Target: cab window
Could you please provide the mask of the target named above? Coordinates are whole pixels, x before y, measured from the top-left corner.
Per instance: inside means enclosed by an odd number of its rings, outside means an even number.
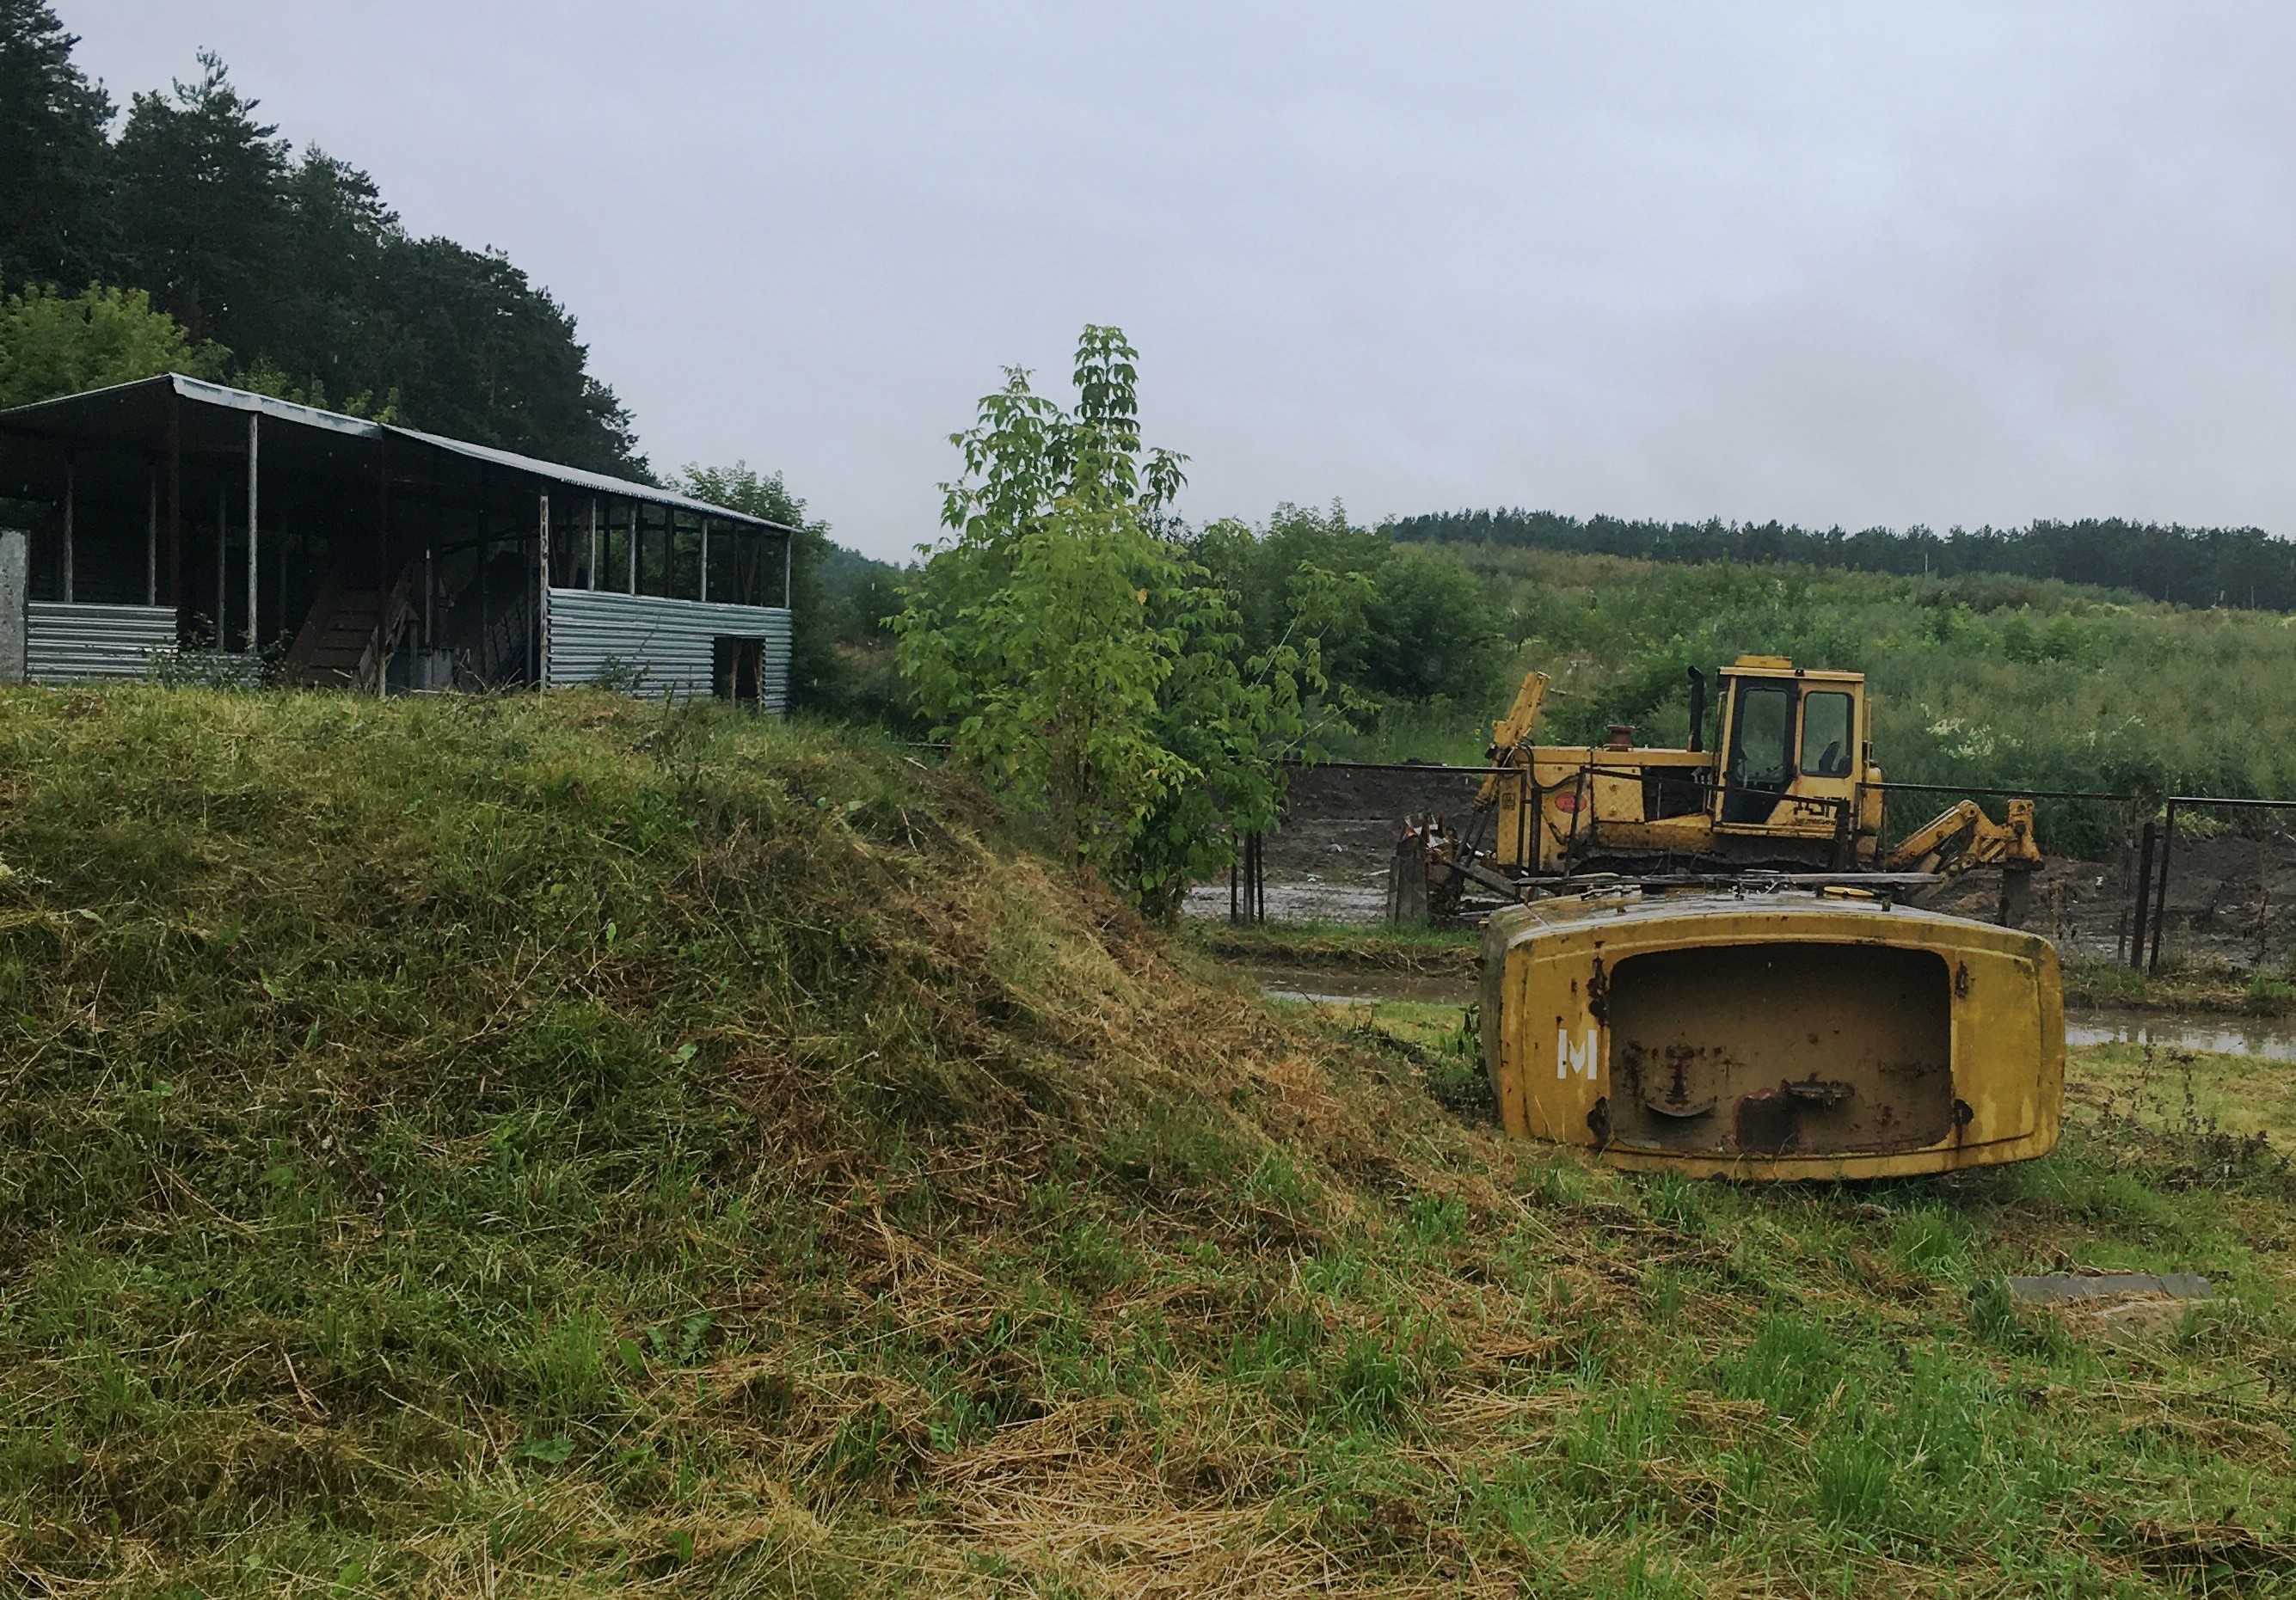
[[[1721,818],[1726,823],[1757,823],[1766,820],[1790,782],[1794,691],[1789,684],[1743,684],[1738,690],[1733,719]]]
[[[1846,693],[1819,692],[1807,694],[1803,699],[1803,726],[1800,767],[1805,775],[1824,778],[1846,778],[1851,771],[1853,698]]]
[[[1792,688],[1785,685],[1748,685],[1740,689],[1727,776],[1733,784],[1782,791],[1789,780],[1789,757],[1792,730]]]

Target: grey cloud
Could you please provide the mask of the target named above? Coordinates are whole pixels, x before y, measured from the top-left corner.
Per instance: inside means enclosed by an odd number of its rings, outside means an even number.
[[[734,458],[781,469],[851,543],[891,556],[931,534],[951,431],[1008,361],[1057,380],[1082,321],[1119,321],[1143,348],[1150,435],[1193,456],[1191,515],[1262,515],[1277,499],[1344,499],[1359,513],[1505,503],[1648,514],[1947,525],[2095,513],[2296,527],[2296,463],[2286,449],[2296,370],[2292,114],[2282,81],[2296,15],[2268,4],[813,6],[411,4],[325,8],[264,0],[64,0],[61,9],[116,94],[162,83],[212,45],[288,133],[369,168],[413,226],[502,247],[568,301],[658,461]]]

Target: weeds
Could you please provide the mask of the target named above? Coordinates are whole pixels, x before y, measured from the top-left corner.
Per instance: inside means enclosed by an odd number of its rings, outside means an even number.
[[[2104,1095],[2097,1111],[2096,1134],[2113,1169],[2141,1174],[2152,1186],[2169,1190],[2193,1188],[2262,1193],[2296,1200],[2296,1169],[2286,1149],[2275,1145],[2267,1129],[2231,1132],[2200,1104],[2194,1052],[2145,1046],[2142,1049],[2140,1069],[2133,1079]]]

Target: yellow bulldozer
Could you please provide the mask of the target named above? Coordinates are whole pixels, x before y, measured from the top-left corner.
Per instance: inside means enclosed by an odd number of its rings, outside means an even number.
[[[1718,673],[1718,735],[1706,749],[1707,680],[1693,671],[1687,748],[1638,747],[1622,726],[1602,746],[1538,746],[1530,742],[1548,679],[1531,673],[1496,731],[1480,799],[1496,822],[1488,850],[1426,828],[1397,857],[1425,860],[1429,898],[1438,904],[1472,880],[1519,903],[1493,913],[1485,930],[1481,1008],[1484,1058],[1503,1121],[1512,1133],[1588,1146],[1611,1165],[1759,1178],[1851,1178],[1941,1171],[2044,1155],[2055,1143],[2062,1105],[2064,1036],[2059,961],[2047,940],[2013,927],[2038,851],[2030,801],[2012,801],[2004,824],[1964,800],[1885,849],[1883,778],[1873,753],[1863,675],[1800,669],[1783,657],[1744,656]],[[1902,892],[1988,864],[2004,868],[2003,927],[1903,906]]]
[[[1874,759],[1864,675],[1797,668],[1785,657],[1746,655],[1718,672],[1718,729],[1710,750],[1704,742],[1709,685],[1704,673],[1691,671],[1690,740],[1682,749],[1636,745],[1630,727],[1612,727],[1603,746],[1537,745],[1530,742],[1550,680],[1538,671],[1526,677],[1507,715],[1497,723],[1478,805],[1493,812],[1488,849],[1477,850],[1447,838],[1429,864],[1430,897],[1439,907],[1470,879],[1515,898],[1599,874],[1715,879],[1765,874],[1801,880],[1924,882],[1982,866],[2004,868],[2003,921],[2020,922],[2030,870],[2040,863],[2030,800],[2013,800],[1997,824],[1972,800],[1956,803],[1885,850],[1883,773]]]

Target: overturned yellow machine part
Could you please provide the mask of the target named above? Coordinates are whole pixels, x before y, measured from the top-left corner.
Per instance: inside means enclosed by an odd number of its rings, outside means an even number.
[[[1505,1125],[1512,1134],[1590,1147],[1612,1166],[1758,1179],[1857,1178],[1939,1172],[2039,1157],[2054,1148],[2061,1123],[2065,1048],[2061,971],[2054,946],[2038,935],[1900,905],[1853,889],[1669,890],[1624,887],[1534,901],[1493,914],[1483,943],[1481,1024],[1485,1061]]]

